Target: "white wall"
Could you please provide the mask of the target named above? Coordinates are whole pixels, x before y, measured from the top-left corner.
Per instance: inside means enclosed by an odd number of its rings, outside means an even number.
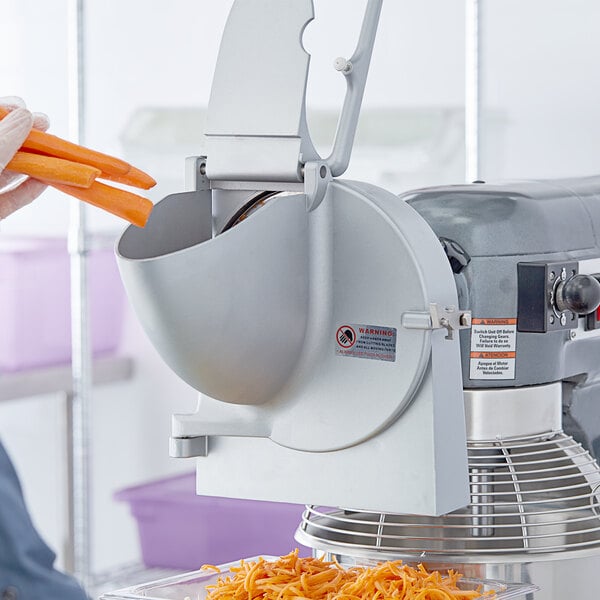
[[[596,170],[600,133],[599,88],[594,74],[600,43],[596,34],[600,7],[594,0],[508,0],[487,2],[484,7],[485,100],[488,108],[503,116],[507,124],[503,132],[494,131],[500,141],[482,169],[486,178],[587,174]],[[172,0],[88,0],[86,36],[86,144],[117,155],[125,152],[119,137],[134,112],[141,107],[199,107],[207,104],[218,41],[232,0]],[[140,331],[133,315],[128,311],[122,351],[136,358],[137,373],[133,382],[97,389],[94,396],[94,545],[96,569],[116,565],[138,556],[134,527],[126,509],[110,499],[117,488],[193,466],[167,459],[170,412],[192,411],[196,395],[164,366]],[[425,0],[405,2],[386,1],[365,98],[365,108],[459,107],[463,106],[463,0]],[[67,135],[67,89],[66,0],[1,0],[0,53],[12,60],[0,62],[1,94],[17,94],[25,97],[32,108],[50,114],[53,133]],[[50,397],[0,404],[0,435],[14,456],[34,518],[52,546],[60,552],[64,533],[64,485],[62,408],[60,398]],[[314,108],[337,108],[345,91],[342,79],[330,66],[334,57],[351,54],[364,1],[317,0],[316,9],[323,22],[310,25],[303,42],[314,54],[310,79],[309,104]],[[2,224],[3,234],[65,235],[68,227],[68,200],[50,191],[33,204]],[[118,231],[123,225],[94,209],[90,211],[92,231]],[[351,175],[366,180],[373,179],[373,162],[361,161]],[[183,155],[180,173],[168,179],[173,192],[183,187]]]

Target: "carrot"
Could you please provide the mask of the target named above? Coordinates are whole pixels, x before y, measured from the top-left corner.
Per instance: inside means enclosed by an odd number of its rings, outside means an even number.
[[[41,153],[60,158],[93,166],[110,175],[124,175],[130,170],[131,164],[116,158],[67,141],[53,135],[38,130],[32,129],[23,144],[22,149]],[[10,111],[0,106],[0,119],[5,117]]]
[[[372,567],[355,566],[346,570],[337,563],[313,558],[300,558],[297,551],[271,562],[261,558],[256,561],[243,562],[238,566],[231,567],[229,573],[220,575],[215,585],[206,585],[207,600],[371,600],[375,599],[416,600],[473,600],[477,598],[493,599],[494,593],[477,590],[461,590],[458,584],[462,576],[451,569],[445,575],[437,571],[428,572],[422,564],[415,568],[403,564],[401,560],[384,562]]]
[[[89,188],[94,180],[101,174],[100,170],[94,167],[58,158],[42,155],[19,151],[14,156],[5,168],[12,171],[28,175],[34,178],[53,183],[59,183],[82,188]]]
[[[139,169],[133,166],[130,169],[125,175],[112,175],[104,172],[99,178],[131,186],[143,189],[150,189],[156,185],[156,181],[151,176]]]
[[[72,186],[59,184],[50,184],[55,188],[63,192],[127,220],[133,224],[141,227],[145,226],[153,208],[153,203],[148,199],[133,193],[95,181],[88,189],[77,188]]]

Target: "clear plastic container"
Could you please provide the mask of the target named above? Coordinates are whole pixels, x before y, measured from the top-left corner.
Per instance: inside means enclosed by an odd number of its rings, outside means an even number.
[[[239,565],[239,561],[221,566],[221,573],[215,573],[211,571],[196,571],[120,590],[103,595],[99,600],[204,600],[206,593],[205,586],[214,584],[219,576],[225,574],[233,566]],[[495,592],[494,600],[508,600],[521,598],[526,594],[538,591],[538,587],[534,585],[468,578],[463,578],[459,583],[460,588],[466,590],[474,590],[481,589],[482,593],[489,592]],[[277,557],[263,556],[267,560],[277,560]],[[249,561],[257,560],[258,557],[243,559]]]

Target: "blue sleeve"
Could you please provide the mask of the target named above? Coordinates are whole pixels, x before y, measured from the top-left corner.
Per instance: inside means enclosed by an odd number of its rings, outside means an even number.
[[[13,466],[2,444],[0,442],[0,597],[18,600],[86,600],[87,596],[77,582],[54,568],[55,555],[40,537],[34,527],[27,510],[19,481]]]

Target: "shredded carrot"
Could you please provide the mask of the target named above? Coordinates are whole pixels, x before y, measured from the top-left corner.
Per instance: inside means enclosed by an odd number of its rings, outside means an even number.
[[[47,182],[64,184],[82,188],[89,188],[94,180],[102,173],[99,169],[86,165],[53,157],[19,151],[14,156],[5,168],[15,172],[25,174],[37,179],[43,180]]]
[[[221,572],[221,569],[217,566],[210,564],[204,564],[203,566],[202,564],[201,570],[211,570],[216,572],[219,573]]]
[[[237,567],[232,567],[230,575],[220,575],[216,584],[207,586],[207,600],[420,600],[472,600],[478,598],[493,598],[494,593],[471,590],[461,590],[458,585],[461,575],[450,569],[445,576],[437,571],[430,572],[421,565],[415,568],[403,564],[400,560],[381,563],[374,567],[353,567],[345,570],[338,563],[312,558],[300,558],[296,549],[295,551],[271,563],[261,558],[254,562],[243,562]]]
[[[98,182],[94,181],[88,190],[60,184],[50,184],[63,192],[127,220],[131,223],[140,227],[144,227],[153,208],[153,203],[148,199],[133,193]]]
[[[133,166],[131,166],[128,172],[123,175],[112,175],[108,173],[103,173],[99,178],[143,189],[150,189],[156,185],[156,181],[149,175],[143,171]]]

